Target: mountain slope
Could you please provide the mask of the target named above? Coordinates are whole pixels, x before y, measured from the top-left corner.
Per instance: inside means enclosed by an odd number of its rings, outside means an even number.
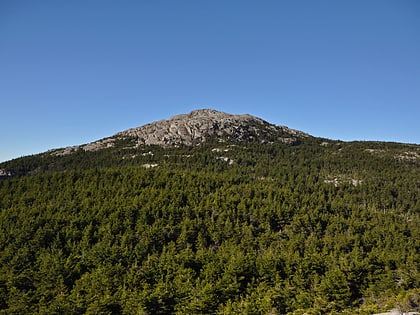
[[[86,146],[51,151],[1,164],[0,197],[0,314],[290,314],[369,314],[396,307],[402,310],[416,310],[420,306],[420,146],[394,143],[368,142],[343,142],[316,138],[248,116],[230,115],[207,110],[199,111],[126,131]]]

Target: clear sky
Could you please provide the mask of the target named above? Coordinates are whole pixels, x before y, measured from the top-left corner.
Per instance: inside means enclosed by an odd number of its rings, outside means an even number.
[[[112,135],[117,132],[199,108],[210,108],[231,113],[248,113],[279,125],[284,125],[322,137],[345,140],[377,140],[420,143],[420,1],[414,0],[330,0],[249,1],[243,0],[167,0],[109,1],[105,0],[31,1],[2,0],[0,6],[0,161],[61,147],[86,143]]]

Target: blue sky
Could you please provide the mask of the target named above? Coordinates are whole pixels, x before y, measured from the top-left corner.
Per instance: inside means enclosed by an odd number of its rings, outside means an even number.
[[[5,0],[0,2],[0,161],[61,147],[91,142],[123,130],[199,108],[212,108],[231,113],[249,113],[276,124],[302,130],[316,136],[345,140],[377,140],[420,143],[420,1],[413,0],[283,1],[156,0],[152,1],[76,1],[23,1]]]

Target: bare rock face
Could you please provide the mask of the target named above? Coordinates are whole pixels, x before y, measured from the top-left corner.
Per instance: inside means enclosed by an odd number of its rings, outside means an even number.
[[[209,140],[241,142],[252,142],[259,141],[261,142],[276,141],[293,144],[301,137],[308,137],[305,133],[282,126],[276,126],[267,122],[262,119],[246,114],[241,115],[235,114],[230,114],[210,109],[193,110],[188,114],[183,114],[172,117],[168,120],[162,120],[144,125],[140,127],[134,128],[118,133],[114,136],[77,147],[67,148],[62,150],[54,151],[53,154],[58,155],[64,155],[82,149],[86,151],[95,151],[115,146],[116,141],[130,138],[136,140],[136,146],[147,145],[157,145],[163,147],[170,147],[183,145],[188,146],[198,145]]]
[[[11,177],[13,175],[12,172],[8,171],[4,169],[0,169],[0,177]]]
[[[163,120],[145,125],[141,127],[130,129],[115,135],[121,137],[134,137],[138,139],[138,144],[155,145],[166,147],[177,145],[184,145],[188,146],[200,144],[210,139],[218,139],[219,141],[228,140],[239,142],[250,141],[254,141],[267,135],[276,133],[282,131],[290,135],[297,136],[305,134],[283,127],[279,127],[272,125],[261,119],[247,114],[243,115],[234,115],[210,109],[193,110],[188,114],[183,114],[175,116],[167,120]],[[289,138],[283,142],[291,142],[295,140]]]

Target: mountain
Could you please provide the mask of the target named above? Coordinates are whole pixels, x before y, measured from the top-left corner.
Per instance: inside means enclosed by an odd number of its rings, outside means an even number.
[[[186,114],[181,114],[166,120],[161,120],[120,132],[112,136],[86,144],[58,149],[52,149],[44,153],[10,161],[0,164],[0,178],[9,177],[16,175],[33,174],[44,170],[62,170],[83,165],[87,167],[98,166],[105,166],[104,159],[107,166],[124,163],[121,159],[131,159],[138,156],[138,152],[145,148],[156,147],[167,149],[174,148],[189,148],[220,143],[242,144],[251,143],[282,143],[290,145],[299,145],[303,140],[311,137],[306,133],[283,126],[277,126],[257,117],[247,114],[230,114],[210,109],[199,109]]]
[[[371,314],[393,309],[403,312],[420,310],[420,145],[383,142],[346,142],[319,138],[282,126],[277,126],[251,115],[235,115],[204,109],[117,133],[110,137],[79,146],[57,149],[5,162],[0,164],[0,314],[330,314]]]
[[[284,126],[276,126],[252,115],[234,115],[210,109],[193,110],[188,114],[183,114],[175,116],[167,120],[163,120],[155,122],[139,127],[120,132],[111,137],[99,140],[82,146],[70,147],[53,152],[57,155],[64,155],[81,149],[85,151],[95,151],[116,146],[116,143],[127,140],[132,140],[131,147],[138,147],[144,145],[155,145],[167,148],[177,146],[188,146],[199,145],[210,140],[238,142],[267,141],[276,141],[293,144],[298,143],[300,138],[309,136],[307,134]]]

